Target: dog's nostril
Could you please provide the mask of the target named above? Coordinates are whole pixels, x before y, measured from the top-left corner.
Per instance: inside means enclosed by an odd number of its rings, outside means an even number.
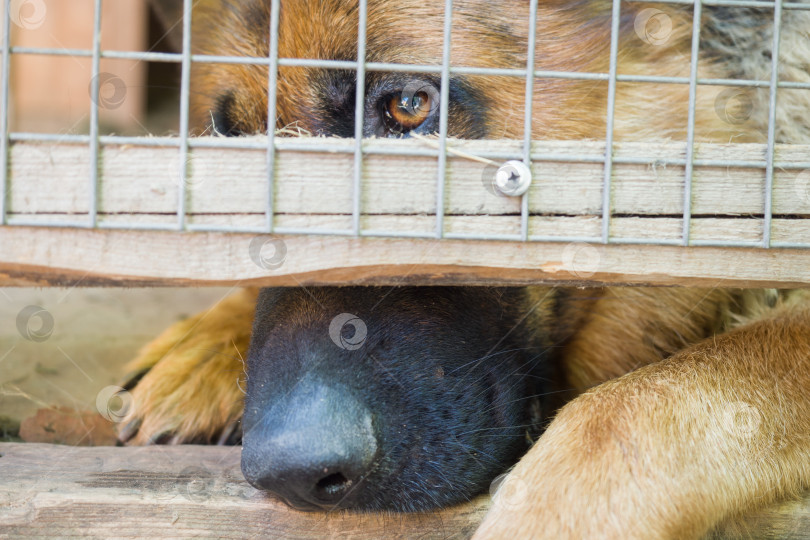
[[[352,481],[346,478],[343,474],[338,472],[327,476],[318,481],[316,485],[316,493],[321,496],[332,497],[346,491],[351,486]]]
[[[243,443],[242,468],[246,479],[256,487],[276,493],[296,507],[328,509],[353,507],[370,494],[361,490],[360,479],[369,477],[378,447],[378,442],[369,409],[355,398],[347,388],[342,386],[326,386],[318,380],[305,377],[287,399],[285,406],[290,412],[283,415],[264,415],[260,423],[247,430]],[[252,409],[246,405],[246,415]]]

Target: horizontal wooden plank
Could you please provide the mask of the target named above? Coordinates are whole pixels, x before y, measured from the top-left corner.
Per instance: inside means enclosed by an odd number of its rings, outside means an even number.
[[[372,283],[452,284],[595,283],[630,283],[738,286],[792,286],[810,283],[802,250],[710,249],[630,245],[590,246],[562,243],[410,240],[391,238],[289,236],[281,238],[288,252],[283,264],[268,269],[249,255],[254,235],[192,234],[44,228],[0,227],[0,279],[7,284],[237,284],[270,285]],[[279,138],[274,187],[275,225],[281,228],[334,231],[352,228],[353,143],[350,139]],[[611,239],[647,242],[680,241],[683,229],[683,166],[664,163],[685,158],[685,144],[676,142],[616,144],[611,192]],[[601,238],[603,141],[538,141],[533,146],[535,180],[529,192],[529,234],[534,237]],[[765,146],[757,144],[696,144],[690,240],[697,243],[756,244],[763,238],[764,170],[758,169],[699,165],[727,161],[764,162]],[[432,156],[393,156],[380,153],[396,149],[431,151],[431,140],[370,140],[365,142],[361,227],[378,235],[436,232],[436,158]],[[175,225],[181,180],[178,149],[173,147],[109,146],[102,149],[99,166],[98,218],[101,224],[122,226]],[[15,143],[11,150],[8,221],[57,225],[61,222],[86,222],[89,217],[89,156],[86,145]],[[219,227],[264,228],[268,184],[265,150],[195,148],[188,155],[186,191],[187,224]],[[493,195],[484,184],[495,167],[467,158],[471,155],[521,155],[517,141],[451,141],[445,196],[444,233],[476,237],[520,234],[520,200]],[[771,240],[778,245],[810,245],[810,167],[810,146],[776,146]],[[334,152],[300,150],[330,144]]]
[[[239,468],[240,447],[173,446],[127,447],[75,447],[25,443],[0,443],[0,537],[117,537],[176,538],[210,536],[221,538],[336,538],[371,539],[384,538],[457,539],[470,537],[489,506],[489,497],[481,496],[466,504],[434,512],[413,514],[340,512],[324,513],[305,513],[292,510],[271,496],[255,490],[244,481]],[[752,538],[792,540],[810,539],[810,497],[810,493],[802,499],[772,505],[719,528],[713,539]]]
[[[268,236],[245,234],[151,232],[0,226],[0,285],[102,285],[123,286],[146,285],[251,285],[272,286],[370,284],[404,285],[473,284],[477,285],[542,283],[581,284],[588,283],[717,286],[723,287],[810,286],[810,268],[807,249],[717,248],[482,241],[322,236]]]
[[[611,191],[611,237],[680,240],[682,230],[684,166],[663,164],[668,160],[685,160],[685,144],[680,142],[616,143]],[[603,164],[565,161],[579,157],[593,161],[603,159],[603,141],[537,141],[532,151],[542,158],[533,162],[534,181],[529,191],[530,234],[568,237],[599,234],[601,230]],[[293,140],[299,149],[327,143],[345,152],[314,152],[281,149],[277,154],[274,190],[276,225],[283,227],[303,226],[318,229],[345,229],[351,225],[353,174],[353,142],[349,139],[302,138]],[[369,154],[364,158],[361,226],[368,230],[432,232],[436,223],[436,157],[379,155],[393,148],[430,150],[425,140],[370,140],[364,143]],[[85,145],[16,143],[11,147],[9,218],[47,223],[86,220],[89,207],[89,153]],[[268,187],[265,150],[196,148],[189,153],[186,184],[188,224],[262,227],[264,223]],[[178,149],[169,147],[105,146],[100,156],[99,220],[114,223],[174,223],[180,183]],[[762,238],[765,169],[697,165],[694,170],[691,207],[694,241],[741,242]],[[448,161],[444,211],[448,231],[469,234],[514,234],[520,231],[520,200],[497,196],[484,186],[495,167],[452,154]],[[810,243],[810,169],[794,168],[810,162],[810,146],[777,146],[773,191],[773,242]],[[732,160],[764,163],[765,147],[759,144],[730,145],[697,143],[694,157],[699,162]],[[521,155],[521,144],[516,141],[450,141],[451,149],[475,156],[490,153]],[[641,163],[623,163],[630,158]]]
[[[400,538],[468,538],[481,520],[488,504],[487,498],[480,498],[467,505],[436,512],[416,514],[374,514],[351,512],[311,513],[294,511],[276,499],[253,488],[244,481],[239,464],[241,447],[178,446],[174,447],[77,447],[4,443],[0,448],[0,537],[115,537],[178,538],[202,536],[224,538],[318,538],[347,535],[359,539]]]

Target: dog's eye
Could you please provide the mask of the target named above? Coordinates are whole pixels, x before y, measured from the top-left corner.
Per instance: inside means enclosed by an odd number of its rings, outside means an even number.
[[[394,134],[404,134],[419,127],[430,117],[436,104],[428,93],[420,91],[412,94],[400,92],[386,96],[382,102],[382,114],[385,125],[388,131]]]

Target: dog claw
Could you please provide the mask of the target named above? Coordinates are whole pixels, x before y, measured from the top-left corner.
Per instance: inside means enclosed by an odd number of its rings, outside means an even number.
[[[153,366],[149,366],[126,374],[120,386],[127,391],[131,391],[141,380],[150,370]]]

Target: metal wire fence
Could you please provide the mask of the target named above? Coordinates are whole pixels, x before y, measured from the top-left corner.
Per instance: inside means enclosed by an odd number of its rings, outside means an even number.
[[[810,155],[805,162],[782,163],[775,161],[777,89],[810,90],[810,83],[779,80],[780,29],[784,12],[791,10],[810,10],[810,3],[749,0],[662,0],[659,4],[684,4],[692,7],[691,59],[689,77],[617,73],[622,1],[613,0],[609,70],[605,72],[575,72],[535,69],[538,0],[530,1],[527,61],[525,68],[490,68],[452,65],[450,51],[452,37],[453,0],[445,0],[442,57],[439,65],[417,65],[366,61],[367,0],[359,0],[357,61],[325,60],[279,57],[279,0],[271,0],[269,57],[218,56],[191,54],[191,16],[194,0],[184,0],[182,53],[103,50],[101,44],[102,0],[96,0],[92,49],[42,48],[11,46],[11,26],[35,25],[44,0],[4,0],[0,92],[0,224],[8,226],[21,225],[31,226],[302,234],[489,239],[521,241],[620,243],[808,248],[810,242],[773,242],[772,237],[774,170],[810,170]],[[602,168],[601,234],[587,237],[529,234],[529,193],[521,195],[519,234],[479,235],[448,232],[445,226],[445,201],[448,154],[448,120],[450,79],[452,75],[483,75],[513,77],[525,80],[522,151],[518,153],[482,152],[479,157],[502,161],[517,160],[528,166],[549,161],[600,163]],[[264,138],[189,137],[191,63],[212,63],[266,66],[268,70],[268,118],[276,118],[278,67],[293,67],[348,70],[356,71],[355,138],[351,147],[328,140],[305,145],[293,138],[278,137],[272,128]],[[682,229],[679,239],[611,237],[611,185],[615,164],[650,163],[650,156],[614,158],[614,125],[617,83],[644,83],[688,85],[689,106],[684,158],[658,160],[657,164],[679,166],[684,168]],[[10,60],[13,55],[48,55],[91,59],[90,134],[10,132],[9,123]],[[10,217],[8,210],[10,186],[9,159],[11,145],[24,142],[83,144],[89,148],[89,210],[87,219],[37,221],[27,217]],[[189,153],[192,148],[212,148],[266,150],[267,178],[265,223],[263,227],[234,227],[187,222],[187,182]],[[178,187],[176,217],[174,224],[109,222],[99,219],[99,153],[109,145],[173,147],[179,152]],[[103,58],[179,64],[181,74],[179,135],[168,137],[138,137],[101,134],[99,129],[100,87],[105,84],[100,66]],[[275,207],[275,163],[279,153],[285,151],[353,154],[352,208],[350,228],[318,229],[277,226]],[[391,147],[372,149],[363,137],[365,80],[368,72],[402,72],[434,75],[440,77],[438,138],[436,148]],[[362,227],[364,183],[374,180],[363,176],[363,163],[368,155],[379,152],[402,156],[432,156],[437,160],[435,225],[432,232],[368,230]],[[536,78],[604,82],[608,86],[604,156],[536,153],[532,139],[533,98]],[[769,111],[765,159],[745,160],[699,160],[695,153],[695,109],[698,86],[761,88],[767,90]],[[770,77],[766,80],[699,78],[698,73],[702,9],[707,6],[737,8],[764,8],[773,10],[773,38]],[[694,167],[757,169],[764,175],[762,234],[758,241],[739,242],[695,240],[691,234]],[[28,19],[20,19],[24,4],[29,4]]]

